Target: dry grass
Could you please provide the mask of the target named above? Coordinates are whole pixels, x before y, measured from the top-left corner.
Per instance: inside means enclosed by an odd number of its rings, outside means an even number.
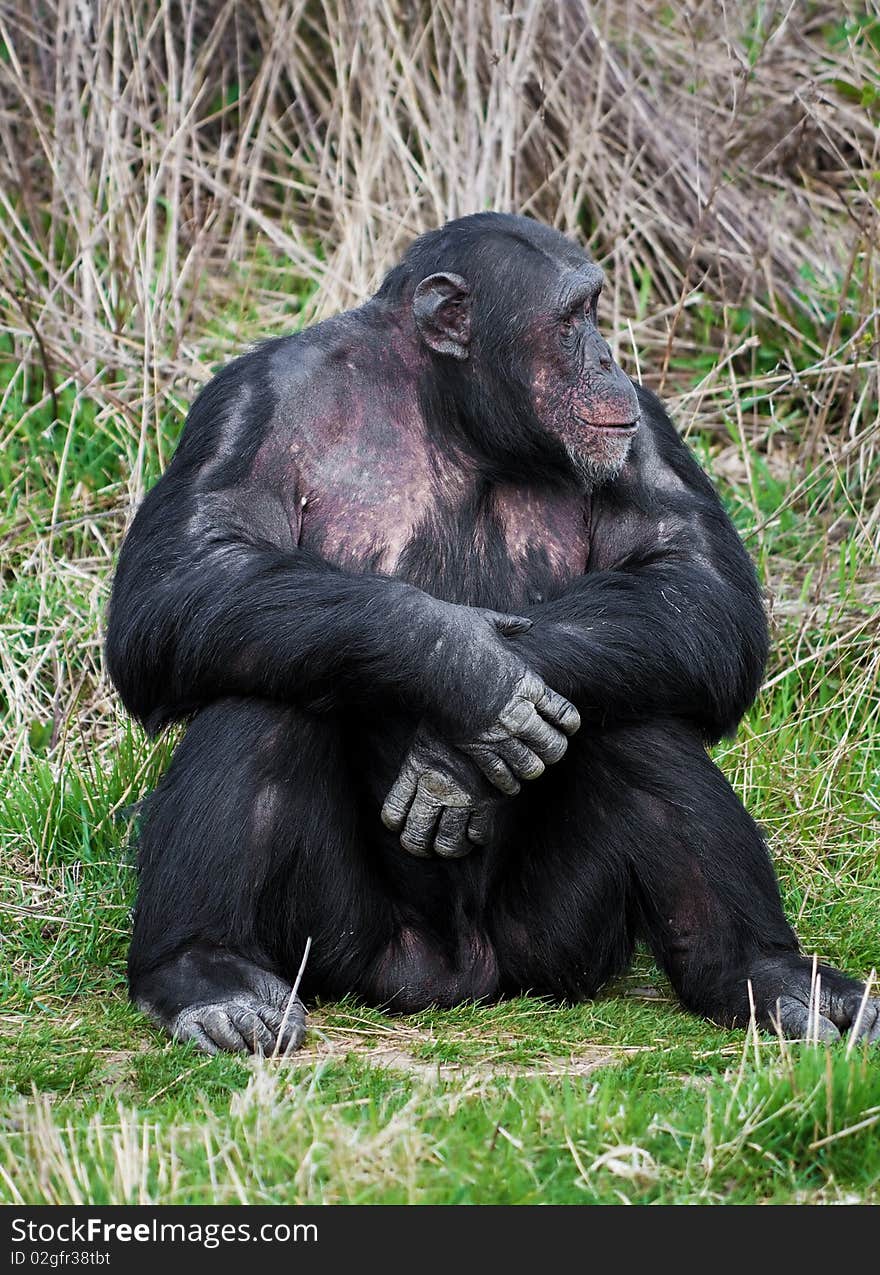
[[[553,1111],[545,1078],[535,1083],[473,1072],[458,1084],[416,1078],[357,1097],[335,1088],[331,1068],[320,1065],[309,1075],[257,1062],[222,1115],[201,1102],[180,1122],[157,1121],[121,1100],[84,1120],[64,1122],[45,1096],[12,1105],[9,1141],[16,1157],[14,1173],[0,1161],[0,1195],[13,1204],[176,1203],[242,1204],[391,1202],[396,1203],[740,1203],[756,1198],[769,1202],[876,1202],[876,1180],[860,1192],[845,1187],[854,1163],[877,1158],[873,1135],[880,1120],[876,1076],[863,1058],[849,1067],[815,1055],[798,1057],[773,1049],[752,1069],[746,1060],[689,1088],[677,1109],[659,1111],[643,1128],[656,1094],[635,1094],[611,1111],[595,1087],[566,1095]]]
[[[361,301],[410,236],[453,215],[489,206],[527,211],[586,239],[610,274],[607,309],[621,356],[669,395],[685,430],[711,428],[728,441],[718,469],[753,489],[747,441],[785,478],[785,504],[803,503],[831,469],[861,493],[846,515],[875,552],[880,521],[871,474],[877,459],[877,58],[857,33],[854,4],[847,38],[839,4],[701,5],[666,10],[649,3],[544,4],[451,0],[425,4],[237,0],[204,5],[117,0],[94,9],[69,0],[42,0],[31,9],[0,3],[0,330],[10,371],[0,384],[0,449],[29,438],[28,421],[48,423],[56,446],[15,474],[0,549],[5,577],[63,594],[60,614],[42,602],[26,624],[4,618],[0,687],[8,708],[0,747],[19,756],[33,722],[51,722],[54,749],[73,725],[93,739],[112,740],[110,703],[100,681],[100,626],[107,570],[126,517],[168,450],[169,428],[215,359],[266,333]],[[87,431],[124,460],[115,476],[69,472]],[[760,337],[732,319],[738,305],[773,334],[780,356],[772,370],[760,363]],[[704,357],[708,338],[712,356],[698,385],[676,373],[677,361]],[[852,616],[833,613],[833,631],[844,645],[865,635]],[[876,579],[859,579],[863,602],[876,602]],[[771,519],[754,498],[756,538]],[[823,586],[817,608],[835,608]],[[846,322],[832,309],[845,296]],[[811,655],[794,642],[792,661]]]

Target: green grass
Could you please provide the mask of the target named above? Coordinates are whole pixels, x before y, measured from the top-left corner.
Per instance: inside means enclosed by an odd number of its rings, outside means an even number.
[[[98,675],[101,616],[107,599],[108,548],[122,528],[113,448],[88,429],[52,425],[45,404],[12,433],[27,463],[10,460],[2,538],[5,585],[0,619],[13,663],[33,673],[26,695],[3,683],[18,726],[7,735],[7,765],[0,781],[0,912],[3,960],[0,983],[0,1199],[12,1202],[405,1201],[432,1203],[880,1201],[880,1057],[840,1045],[825,1051],[725,1031],[685,1014],[644,952],[631,975],[595,1004],[564,1008],[533,1000],[394,1019],[352,1003],[316,1007],[306,1048],[290,1065],[205,1057],[161,1038],[125,1000],[124,964],[134,879],[130,846],[133,806],[161,774],[173,740],[151,745],[124,718]],[[717,747],[716,758],[771,836],[786,905],[807,950],[862,975],[880,966],[880,866],[877,848],[876,560],[862,517],[866,493],[831,466],[818,469],[792,501],[792,482],[771,471],[762,448],[740,445],[741,468],[726,477],[718,434],[696,431],[690,441],[716,479],[773,595],[775,650],[769,685],[734,740]],[[144,458],[148,476],[173,446],[180,420],[169,413],[162,444]],[[79,399],[61,394],[61,407],[74,419]],[[831,541],[827,530],[843,517],[844,532]]]
[[[880,1203],[880,1059],[842,1045],[826,1052],[723,1031],[682,1012],[646,954],[627,979],[594,1004],[563,1008],[532,1000],[395,1019],[353,1004],[316,1007],[307,1049],[289,1065],[213,1058],[165,1042],[125,1000],[124,961],[134,881],[130,850],[131,807],[161,772],[171,744],[149,745],[107,700],[98,726],[114,743],[93,752],[69,729],[51,746],[52,720],[35,719],[0,781],[2,964],[0,1035],[0,1199],[21,1202],[111,1201],[732,1202],[856,1199]],[[718,747],[717,759],[771,834],[788,910],[808,950],[861,974],[880,966],[880,871],[876,843],[877,684],[867,660],[871,632],[835,647],[840,614],[855,609],[868,566],[858,529],[838,542],[825,566],[825,611],[812,616],[798,608],[822,538],[779,517],[763,545],[763,565],[783,595],[794,536],[802,552],[791,583],[792,614],[777,623],[777,682],[750,713],[737,741]],[[96,625],[105,594],[104,572],[35,580],[19,569],[4,594],[4,619],[22,658],[75,617]],[[747,486],[726,485],[725,496],[743,531],[756,521]],[[82,560],[85,532],[69,531],[68,560]],[[786,672],[795,636],[810,658]],[[709,466],[716,446],[706,437],[695,440]]]
[[[249,1068],[232,1060],[199,1060],[182,1053],[153,1058],[149,1067],[135,1063],[83,1102],[38,1100],[10,1108],[10,1186],[13,1195],[62,1201],[287,1202],[418,1203],[690,1203],[872,1199],[879,1170],[880,1073],[863,1059],[810,1053],[722,1070],[723,1059],[713,1052],[685,1083],[655,1058],[624,1060],[594,1078],[486,1077],[476,1070],[463,1077],[431,1079],[376,1068],[360,1055],[291,1069]],[[508,1029],[535,1025],[515,1005],[504,1016]],[[592,1015],[584,1010],[569,1025],[574,1033],[590,1029]]]

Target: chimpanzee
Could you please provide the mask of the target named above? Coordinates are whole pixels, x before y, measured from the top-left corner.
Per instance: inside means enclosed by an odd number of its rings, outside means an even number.
[[[603,273],[569,238],[526,217],[480,212],[418,238],[367,304],[296,334],[267,342],[224,367],[193,404],[175,457],[136,515],[122,550],[108,617],[107,665],[126,706],[152,733],[179,719],[189,723],[167,773],[143,812],[129,980],[132,998],[169,1032],[206,1050],[289,1051],[303,1040],[306,1011],[290,993],[310,938],[302,996],[357,996],[400,1013],[529,991],[571,1001],[590,997],[628,966],[636,939],[645,938],[686,1008],[723,1024],[759,1023],[793,1036],[880,1038],[880,999],[866,999],[863,984],[803,956],[782,911],[776,879],[760,832],[704,749],[733,730],[758,691],[768,640],[753,568],[715,493],[654,395],[621,372],[596,324]]]

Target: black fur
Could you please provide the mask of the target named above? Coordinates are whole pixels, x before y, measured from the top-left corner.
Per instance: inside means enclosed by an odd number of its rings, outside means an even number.
[[[781,910],[775,878],[761,834],[703,748],[734,728],[758,690],[768,646],[755,572],[715,493],[653,395],[639,388],[642,424],[620,475],[582,492],[587,570],[566,575],[539,536],[515,559],[508,550],[496,493],[528,486],[543,501],[571,501],[579,483],[559,442],[542,429],[528,395],[522,296],[538,295],[543,271],[584,261],[576,246],[530,221],[484,213],[419,240],[364,309],[254,351],[225,368],[195,401],[174,461],[138,511],[122,552],[111,601],[107,646],[109,671],[129,710],[152,731],[188,719],[187,732],[143,818],[130,975],[132,995],[172,1031],[196,1015],[190,1035],[205,1047],[252,1047],[260,1031],[276,1034],[279,988],[290,987],[310,937],[304,995],[358,996],[402,1010],[529,990],[574,999],[591,996],[627,965],[637,936],[646,937],[688,1008],[726,1023],[749,1018],[749,979],[759,1018],[799,1032],[811,973]],[[412,859],[377,816],[422,716],[460,740],[504,702],[508,660],[518,659],[578,706],[583,722],[564,759],[516,796],[499,799],[491,843],[463,859]],[[368,523],[369,548],[349,551],[328,532],[332,492],[352,485],[351,457],[316,496],[295,461],[302,438],[329,438],[354,403],[369,419],[365,447],[375,444],[381,403],[407,368],[386,361],[417,281],[450,268],[468,277],[474,294],[473,348],[466,364],[432,355],[410,370],[432,465],[432,495],[388,575],[379,569],[392,521]],[[500,639],[469,629],[474,606],[527,615],[532,628]],[[849,1026],[861,986],[827,969],[828,1020]],[[368,493],[355,483],[350,498],[352,544]],[[312,501],[317,512],[312,540],[296,520]],[[199,1008],[234,1007],[219,1029]],[[408,435],[387,442],[390,467]]]

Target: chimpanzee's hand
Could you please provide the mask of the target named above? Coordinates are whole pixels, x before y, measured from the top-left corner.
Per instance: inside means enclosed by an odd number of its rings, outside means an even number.
[[[402,847],[416,857],[429,857],[433,854],[446,858],[464,857],[477,845],[486,845],[490,841],[496,807],[502,799],[486,781],[472,762],[423,723],[412,742],[398,775],[384,802],[381,817],[386,827],[399,833]]]
[[[440,636],[431,654],[436,670],[437,686],[444,699],[438,706],[439,723],[444,734],[472,759],[495,787],[509,796],[520,791],[520,780],[535,778],[566,753],[568,738],[580,727],[579,713],[570,702],[547,686],[526,664],[504,637],[524,632],[532,625],[530,619],[440,602]]]
[[[503,793],[513,796],[520,791],[520,779],[535,779],[543,773],[547,765],[559,761],[566,751],[568,740],[580,727],[580,718],[576,708],[566,699],[549,688],[536,674],[527,669],[494,722],[469,740],[457,741],[458,747],[475,761],[485,776]]]

